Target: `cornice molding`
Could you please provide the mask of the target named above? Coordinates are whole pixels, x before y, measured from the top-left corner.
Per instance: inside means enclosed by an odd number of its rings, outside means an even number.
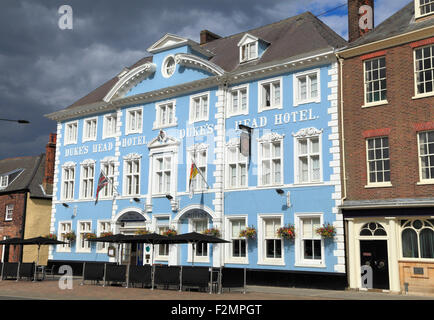
[[[266,142],[272,142],[276,141],[283,140],[285,134],[283,134],[281,135],[275,132],[271,132],[262,136],[262,137],[257,139],[257,141],[261,143]]]
[[[124,160],[136,160],[141,159],[142,156],[140,154],[136,153],[131,153],[123,157]]]
[[[135,68],[131,70],[121,77],[121,78],[113,87],[107,94],[103,99],[106,102],[122,97],[134,87],[144,79],[148,77],[151,74],[155,73],[156,69],[156,64],[152,63],[146,63],[142,65]]]
[[[317,129],[313,127],[309,127],[311,128],[306,128],[300,129],[298,132],[291,134],[295,137],[299,138],[303,138],[321,135],[323,131],[323,129]]]
[[[201,69],[210,72],[215,75],[218,76],[222,76],[225,72],[224,70],[217,65],[192,54],[178,53],[179,54],[175,54],[175,62],[180,65]]]

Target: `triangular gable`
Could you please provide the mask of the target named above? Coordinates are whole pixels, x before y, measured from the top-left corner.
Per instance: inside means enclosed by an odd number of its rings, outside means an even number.
[[[150,149],[154,148],[167,146],[174,145],[179,145],[180,143],[180,141],[175,138],[172,137],[167,135],[165,131],[161,130],[160,129],[159,135],[153,139],[149,142],[148,147]]]
[[[248,43],[254,42],[259,40],[260,39],[250,34],[246,33],[241,39],[238,43],[237,45],[238,47]]]
[[[156,42],[150,47],[147,50],[148,52],[153,53],[159,52],[165,50],[177,47],[181,45],[186,45],[189,41],[188,39],[168,33],[166,35]]]

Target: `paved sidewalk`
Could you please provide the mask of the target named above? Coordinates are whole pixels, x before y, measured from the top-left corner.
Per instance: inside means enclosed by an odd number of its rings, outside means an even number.
[[[102,284],[95,285],[88,282],[84,285],[80,285],[81,279],[75,279],[73,282],[73,289],[60,290],[58,280],[49,280],[33,282],[29,281],[24,281],[6,280],[0,281],[0,300],[13,299],[69,300],[434,300],[434,297],[401,295],[387,293],[369,292],[324,290],[257,286],[248,286],[246,295],[239,290],[226,291],[222,294],[211,294],[202,292],[169,290],[134,288],[128,288],[116,286],[109,286],[103,287]]]

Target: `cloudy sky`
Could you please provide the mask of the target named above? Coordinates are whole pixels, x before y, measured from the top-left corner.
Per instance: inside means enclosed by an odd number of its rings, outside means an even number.
[[[49,132],[56,132],[56,123],[43,115],[65,108],[115,75],[125,66],[131,65],[147,54],[146,49],[168,32],[199,41],[200,30],[207,29],[222,36],[226,36],[278,21],[309,10],[347,40],[347,0],[221,0],[217,1],[205,0],[60,0],[1,0],[0,25],[0,118],[30,120],[30,124],[25,125],[12,122],[0,121],[0,159],[19,156],[36,155],[44,152]],[[375,26],[407,4],[411,0],[375,0]],[[61,30],[57,24],[61,16],[58,12],[60,5],[69,4],[73,10],[73,30]],[[339,6],[336,10],[328,11]]]

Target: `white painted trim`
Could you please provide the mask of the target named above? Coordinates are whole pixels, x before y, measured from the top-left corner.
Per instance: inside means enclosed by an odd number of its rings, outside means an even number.
[[[80,121],[76,120],[75,121],[71,121],[64,124],[64,146],[73,144],[77,144],[79,128],[78,123]],[[76,124],[76,135],[74,140],[69,140],[68,130],[68,126],[74,124]]]
[[[244,115],[248,115],[249,113],[249,83],[245,84],[236,86],[230,88],[227,95],[227,109],[226,118],[229,118],[235,116]],[[237,90],[238,98],[238,102],[239,104],[238,109],[241,110],[235,113],[231,111],[234,109],[232,108],[232,93]],[[242,90],[245,89],[246,91],[246,106],[247,104],[246,110],[242,111],[241,106],[240,91]]]
[[[70,226],[70,230],[71,232],[74,231],[72,227],[73,226],[72,221],[73,220],[65,220],[63,221],[58,221],[57,236],[57,237],[60,241],[62,240],[61,235],[61,224],[69,224]],[[71,250],[72,244],[70,243],[68,247],[64,248],[62,248],[62,244],[58,245],[56,245],[56,252],[71,252]]]
[[[274,78],[258,81],[258,113],[264,112],[269,110],[278,109],[283,109],[283,99],[284,95],[283,84],[283,76],[278,77]],[[262,105],[263,95],[263,86],[267,84],[270,84],[270,107],[265,107]],[[272,103],[274,99],[274,94],[271,85],[277,82],[279,82],[280,92],[280,104],[278,105],[273,105]]]
[[[224,249],[225,259],[224,263],[231,264],[249,264],[249,255],[248,244],[249,240],[245,238],[246,242],[246,257],[232,257],[232,243],[227,244]],[[231,241],[232,240],[231,229],[231,220],[239,220],[244,219],[246,228],[249,226],[248,221],[248,214],[238,214],[236,215],[225,215],[224,222],[225,230],[224,239]],[[244,238],[239,238],[242,239]]]
[[[293,103],[294,107],[302,104],[311,103],[321,103],[321,72],[320,68],[315,68],[317,69],[313,69],[293,74]],[[304,77],[308,78],[308,76],[316,73],[317,79],[317,97],[315,98],[308,97],[303,100],[299,100],[298,95],[299,97],[299,78]],[[310,88],[306,80],[306,96],[310,95]]]
[[[210,263],[210,245],[206,243],[207,247],[207,256],[196,256],[195,252],[193,252],[193,248],[192,244],[188,244],[188,249],[187,262],[191,263],[193,262],[192,258],[194,253],[194,262],[205,263]],[[188,232],[193,232],[194,230],[193,225],[193,221],[197,221],[206,220],[207,222],[207,229],[210,228],[210,220],[207,216],[206,218],[188,218]]]
[[[81,231],[79,227],[80,225],[80,223],[90,223],[90,228],[89,232],[92,232],[92,220],[79,220],[77,221],[76,230],[76,245],[75,247],[76,251],[74,252],[79,253],[91,253],[92,249],[91,241],[89,247],[90,248],[81,248],[80,246],[81,238],[80,231]],[[84,239],[85,243],[87,243],[86,239],[85,241]]]
[[[257,233],[257,254],[258,258],[257,265],[274,265],[281,266],[285,265],[285,256],[284,243],[284,239],[281,239],[281,249],[282,257],[274,259],[274,258],[266,258],[265,235],[265,219],[280,218],[280,224],[282,228],[284,225],[284,217],[282,213],[272,213],[268,214],[262,213],[257,213],[257,224],[258,228]]]
[[[210,91],[206,91],[208,92],[204,92],[190,96],[189,103],[189,115],[188,120],[189,118],[189,124],[193,124],[197,122],[208,121],[209,121],[210,113]],[[200,117],[197,119],[195,119],[195,113],[193,109],[193,102],[195,99],[204,97],[205,96],[206,96],[207,102],[207,116],[205,117]]]
[[[258,153],[257,151],[258,163],[258,176],[257,187],[275,186],[279,186],[283,185],[284,181],[284,165],[285,161],[284,156],[284,134],[281,135],[275,132],[268,132],[261,137],[257,139],[257,147]],[[270,184],[263,184],[262,171],[262,151],[261,144],[270,144]],[[275,142],[280,142],[280,164],[281,170],[280,179],[280,183],[274,183],[274,177],[272,167],[272,159],[274,159],[273,155],[272,144]]]
[[[155,120],[153,124],[153,130],[160,129],[177,126],[178,119],[176,116],[176,99],[172,99],[174,100],[169,100],[157,103],[155,103],[155,109],[156,113]],[[160,113],[160,109],[163,105],[164,106],[170,105],[171,103],[173,110],[173,122],[171,123],[161,124]]]
[[[103,125],[102,136],[102,140],[109,138],[112,138],[117,136],[118,130],[117,123],[118,121],[117,112],[113,112],[111,113],[105,114],[103,117]],[[116,119],[116,125],[114,129],[115,132],[111,134],[107,134],[107,118],[110,117],[115,117]]]
[[[125,135],[134,134],[142,134],[143,130],[143,107],[141,106],[137,107],[134,107],[126,109],[125,110]],[[131,114],[129,113],[134,112],[139,110],[141,113],[141,120],[140,129],[138,130],[136,129],[132,131],[129,125],[130,122],[129,119],[131,115]]]
[[[174,74],[176,71],[177,61],[176,63],[175,57],[172,53],[171,55],[166,56],[162,63],[161,68],[161,73],[164,78],[169,78],[174,75]],[[170,74],[167,73],[167,65],[169,61],[169,59],[173,60],[174,66],[173,72]]]
[[[97,140],[98,130],[98,118],[96,115],[95,117],[91,117],[83,119],[82,138],[82,143],[90,141],[95,141]],[[85,132],[88,120],[89,121],[94,121],[92,120],[96,120],[95,129],[95,136],[93,137],[86,138],[84,134],[85,134]]]
[[[214,75],[218,76],[222,76],[225,72],[222,68],[215,64],[209,61],[203,59],[197,56],[191,54],[181,53],[177,53],[179,54],[175,54],[175,61],[177,64],[189,67],[194,68],[200,69],[211,73]]]
[[[324,224],[324,213],[314,213],[316,212],[308,213],[300,213],[296,212],[298,213],[294,213],[294,217],[296,234],[295,241],[295,265],[301,267],[310,267],[314,266],[319,267],[326,267],[325,262],[325,245],[324,240],[320,235],[313,239],[321,240],[321,260],[316,261],[312,259],[312,261],[302,259],[303,253],[302,251],[303,247],[301,234],[302,234],[301,220],[305,218],[320,218],[320,226]]]

